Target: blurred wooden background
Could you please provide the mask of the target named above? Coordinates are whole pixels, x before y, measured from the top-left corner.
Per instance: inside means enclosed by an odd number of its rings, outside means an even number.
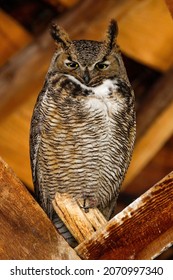
[[[54,49],[54,44],[49,34],[50,21],[54,20],[65,28],[73,39],[94,39],[101,40],[104,36],[108,23],[111,18],[117,19],[119,30],[118,42],[122,51],[128,74],[136,95],[137,123],[137,135],[136,146],[131,164],[119,199],[117,211],[122,209],[167,174],[173,170],[173,21],[171,17],[170,10],[173,6],[172,0],[120,0],[101,0],[97,1],[91,0],[25,0],[7,0],[1,2],[0,17],[0,68],[0,156],[8,163],[31,192],[33,191],[29,158],[29,130],[32,111],[38,94],[42,86]],[[163,258],[172,258],[173,254],[172,249],[169,250]]]

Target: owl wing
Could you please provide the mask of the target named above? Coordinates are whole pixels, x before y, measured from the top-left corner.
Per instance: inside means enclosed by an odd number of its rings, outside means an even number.
[[[50,218],[52,214],[52,205],[51,201],[48,200],[48,196],[47,191],[48,191],[45,186],[43,188],[42,180],[40,175],[39,164],[39,149],[41,141],[41,130],[43,126],[43,115],[40,109],[44,96],[47,94],[48,90],[47,84],[46,82],[43,88],[38,97],[34,110],[31,122],[30,135],[30,155],[32,174],[34,186],[35,195],[36,199],[40,205],[44,208],[44,209]]]

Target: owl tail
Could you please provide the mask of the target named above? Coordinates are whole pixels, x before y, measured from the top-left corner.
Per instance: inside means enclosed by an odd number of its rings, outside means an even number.
[[[59,233],[61,234],[71,247],[75,248],[78,244],[74,237],[72,235],[64,224],[55,212],[54,212],[52,217],[52,221],[56,228]]]

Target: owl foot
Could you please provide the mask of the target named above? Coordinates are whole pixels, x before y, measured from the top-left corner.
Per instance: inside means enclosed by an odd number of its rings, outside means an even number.
[[[92,199],[88,197],[84,197],[81,201],[80,199],[80,203],[78,200],[78,203],[79,207],[83,209],[85,212],[86,213],[88,213],[90,208],[94,208],[97,207],[97,203],[95,202],[98,202],[94,199]]]
[[[83,206],[81,206],[82,210],[83,208],[86,214],[87,212],[88,214],[89,210],[90,207],[86,205],[87,201],[87,200],[88,199],[84,198]]]
[[[80,205],[82,204],[78,202],[80,201],[77,201],[80,208],[82,208],[85,212],[86,213],[90,212],[89,211],[89,207],[90,208],[87,204],[86,206],[87,198],[84,198],[83,203],[83,205]]]

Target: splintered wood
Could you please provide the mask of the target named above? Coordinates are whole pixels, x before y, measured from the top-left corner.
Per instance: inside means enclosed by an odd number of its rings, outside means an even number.
[[[77,201],[69,195],[68,194],[64,194],[56,193],[55,199],[53,202],[53,206],[56,212],[61,219],[67,227],[77,241],[80,243],[87,239],[91,237],[94,232],[99,229],[106,224],[106,220],[99,210],[96,208],[91,208],[87,211],[86,212],[83,208],[82,210],[83,200],[78,199]]]

